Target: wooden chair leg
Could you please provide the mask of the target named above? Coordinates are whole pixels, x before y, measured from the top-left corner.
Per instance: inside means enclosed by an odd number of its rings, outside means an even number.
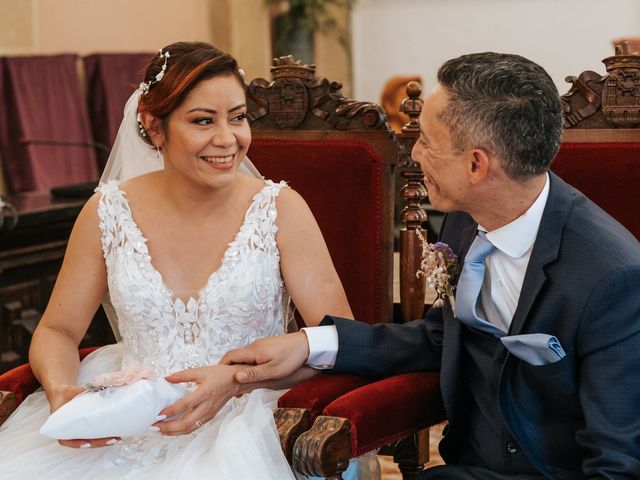
[[[344,418],[324,416],[318,416],[311,429],[302,434],[295,443],[294,447],[292,464],[295,471],[308,476],[317,476],[324,477],[328,480],[342,480],[342,474],[348,467],[351,454],[351,431],[350,422]]]
[[[429,461],[429,430],[425,429],[402,440],[396,445],[394,453],[394,462],[396,462],[402,475],[403,480],[415,480],[420,472],[424,470],[424,464]]]

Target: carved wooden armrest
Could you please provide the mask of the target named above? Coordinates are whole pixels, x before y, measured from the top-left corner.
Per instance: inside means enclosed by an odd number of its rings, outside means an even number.
[[[277,408],[274,413],[275,420],[282,450],[288,462],[292,464],[292,455],[295,443],[299,436],[310,428],[311,424],[311,415],[309,409],[299,408]]]
[[[311,429],[301,434],[295,443],[293,452],[292,465],[295,471],[304,475],[324,477],[328,480],[342,480],[341,474],[347,469],[351,455],[351,426],[348,419],[330,416],[318,416]]]
[[[13,392],[5,391],[0,391],[0,427],[4,422],[11,414],[17,408],[15,395]]]

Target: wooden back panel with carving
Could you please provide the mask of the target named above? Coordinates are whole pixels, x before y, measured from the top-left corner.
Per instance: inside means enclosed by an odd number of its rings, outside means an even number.
[[[285,180],[305,198],[318,222],[346,292],[356,319],[371,323],[392,321],[393,212],[394,182],[397,145],[384,113],[379,105],[351,100],[340,94],[341,84],[316,76],[315,66],[302,64],[289,57],[274,59],[272,70],[273,80],[255,79],[247,86],[249,115],[253,136],[249,157],[264,176],[275,181]]]
[[[616,46],[615,54],[602,60],[607,70],[604,76],[592,71],[584,71],[580,75],[567,77],[567,82],[571,83],[571,89],[562,97],[565,130],[560,151],[551,167],[560,177],[581,191],[640,239],[640,218],[635,209],[640,202],[640,111],[640,52],[631,53],[627,44]]]

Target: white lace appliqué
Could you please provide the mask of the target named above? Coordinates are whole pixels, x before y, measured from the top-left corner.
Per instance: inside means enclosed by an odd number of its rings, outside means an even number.
[[[125,194],[114,180],[97,188],[102,195],[98,210],[102,235],[102,246],[107,268],[110,297],[118,317],[118,325],[124,348],[123,367],[141,364],[152,368],[161,375],[193,367],[215,364],[227,350],[246,345],[259,338],[284,333],[283,306],[284,287],[280,272],[279,253],[275,240],[277,211],[275,200],[284,183],[276,184],[267,180],[264,188],[255,195],[240,229],[224,254],[220,268],[211,275],[197,297],[183,301],[166,288],[160,274],[154,267],[146,245],[147,241],[133,219]]]

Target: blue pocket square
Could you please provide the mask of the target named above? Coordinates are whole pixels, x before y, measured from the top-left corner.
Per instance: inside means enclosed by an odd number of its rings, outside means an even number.
[[[506,336],[500,339],[509,352],[518,358],[532,365],[538,366],[553,363],[562,359],[566,354],[560,343],[556,337],[545,334],[538,333],[534,334],[529,334]]]

